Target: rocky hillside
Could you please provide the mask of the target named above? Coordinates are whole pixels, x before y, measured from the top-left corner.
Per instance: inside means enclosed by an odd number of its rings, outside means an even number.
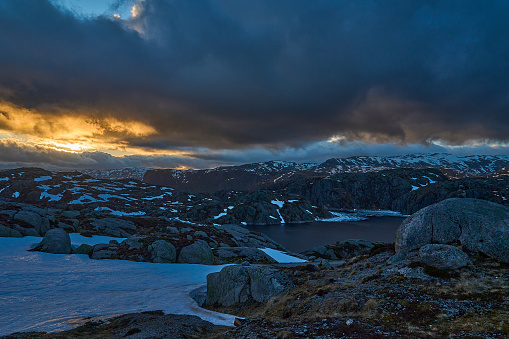
[[[207,170],[147,170],[142,180],[151,184],[162,185],[191,192],[207,192],[211,193],[220,190],[234,190],[238,191],[253,190],[284,180],[298,180],[302,178],[319,177],[327,177],[335,174],[348,173],[365,173],[393,169],[409,168],[416,169],[432,168],[439,169],[450,179],[493,174],[505,167],[509,166],[509,156],[459,156],[439,153],[435,154],[415,154],[400,156],[383,157],[375,156],[360,156],[345,158],[336,158],[330,159],[320,164],[300,164],[289,162],[274,161],[262,163],[256,163],[238,166],[221,167]]]
[[[170,220],[201,224],[277,224],[285,222],[298,222],[309,221],[330,216],[328,211],[318,206],[314,206],[305,198],[283,192],[232,192],[224,191],[213,194],[191,194],[166,187],[152,185],[136,180],[117,180],[95,179],[78,172],[53,172],[35,168],[25,168],[0,172],[0,199],[9,202],[29,204],[39,208],[50,208],[72,211],[84,216],[147,217],[163,218]]]
[[[305,222],[332,217],[329,211],[374,210],[391,210],[409,214],[429,205],[448,198],[457,197],[477,198],[509,205],[509,176],[467,177],[460,179],[450,179],[437,169],[394,169],[363,173],[340,173],[327,176],[315,176],[295,175],[257,182],[256,189],[246,191],[224,190],[212,193],[189,193],[164,186],[153,185],[133,179],[114,180],[96,179],[78,172],[52,172],[34,168],[0,171],[0,200],[29,204],[39,208],[52,208],[75,211],[83,215],[124,217],[133,216],[155,217],[200,224],[246,224],[257,225]]]
[[[355,157],[330,159],[316,167],[331,173],[358,172],[376,171],[378,170],[396,168],[442,168],[454,170],[469,176],[482,175],[493,173],[509,164],[509,156],[486,156],[482,155],[470,156],[459,156],[443,153],[435,153],[433,154],[412,154],[400,156],[392,156],[388,157],[376,156],[361,156]]]
[[[291,162],[273,161],[268,162],[249,164],[238,166],[220,167],[212,169],[202,170],[148,170],[142,180],[152,184],[163,185],[177,189],[193,192],[214,192],[222,190],[228,190],[243,191],[250,190],[259,183],[268,180],[278,181],[278,177],[287,176],[294,173],[306,171],[315,167],[315,164],[299,164]]]

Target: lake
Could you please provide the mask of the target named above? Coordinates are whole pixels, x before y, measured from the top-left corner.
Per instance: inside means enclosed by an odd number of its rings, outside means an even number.
[[[371,241],[378,241],[390,243],[394,241],[395,232],[405,218],[397,217],[381,216],[383,217],[371,217],[367,220],[346,222],[325,222],[319,221],[308,223],[272,225],[259,225],[243,226],[250,230],[266,234],[277,242],[291,251],[296,252],[302,252],[320,245],[326,245],[350,239],[359,239]]]

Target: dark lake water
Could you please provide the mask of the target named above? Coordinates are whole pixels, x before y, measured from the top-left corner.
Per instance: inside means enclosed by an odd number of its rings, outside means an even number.
[[[243,226],[250,230],[266,234],[277,242],[291,251],[300,252],[307,250],[320,245],[326,245],[350,239],[359,239],[371,241],[380,241],[389,243],[393,242],[396,230],[405,218],[399,217],[385,217],[371,217],[367,220],[351,222],[317,222],[297,224],[268,225],[264,226]]]

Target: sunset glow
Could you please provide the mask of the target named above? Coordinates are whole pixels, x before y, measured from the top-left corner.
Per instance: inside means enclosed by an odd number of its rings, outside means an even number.
[[[209,1],[202,3],[174,0],[85,1],[77,0],[7,0],[1,3],[0,20],[11,23],[0,30],[0,97],[1,167],[23,166],[76,167],[85,166],[108,167],[114,166],[191,168],[273,160],[302,161],[323,161],[331,157],[363,155],[451,152],[461,154],[507,154],[509,138],[506,84],[509,77],[505,66],[509,51],[503,35],[505,21],[500,22],[491,14],[505,12],[498,2],[486,5],[413,2],[403,4],[376,2],[289,2],[278,4],[263,0],[255,2]],[[44,151],[47,160],[32,155]]]

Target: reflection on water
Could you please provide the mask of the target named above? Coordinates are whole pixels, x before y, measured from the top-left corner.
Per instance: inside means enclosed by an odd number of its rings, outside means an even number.
[[[371,241],[393,242],[396,230],[404,219],[400,217],[372,217],[367,220],[352,222],[317,222],[298,224],[266,225],[267,226],[243,226],[250,230],[266,234],[280,244],[290,250],[296,252],[302,252],[317,246],[331,244],[350,239],[361,239]]]

